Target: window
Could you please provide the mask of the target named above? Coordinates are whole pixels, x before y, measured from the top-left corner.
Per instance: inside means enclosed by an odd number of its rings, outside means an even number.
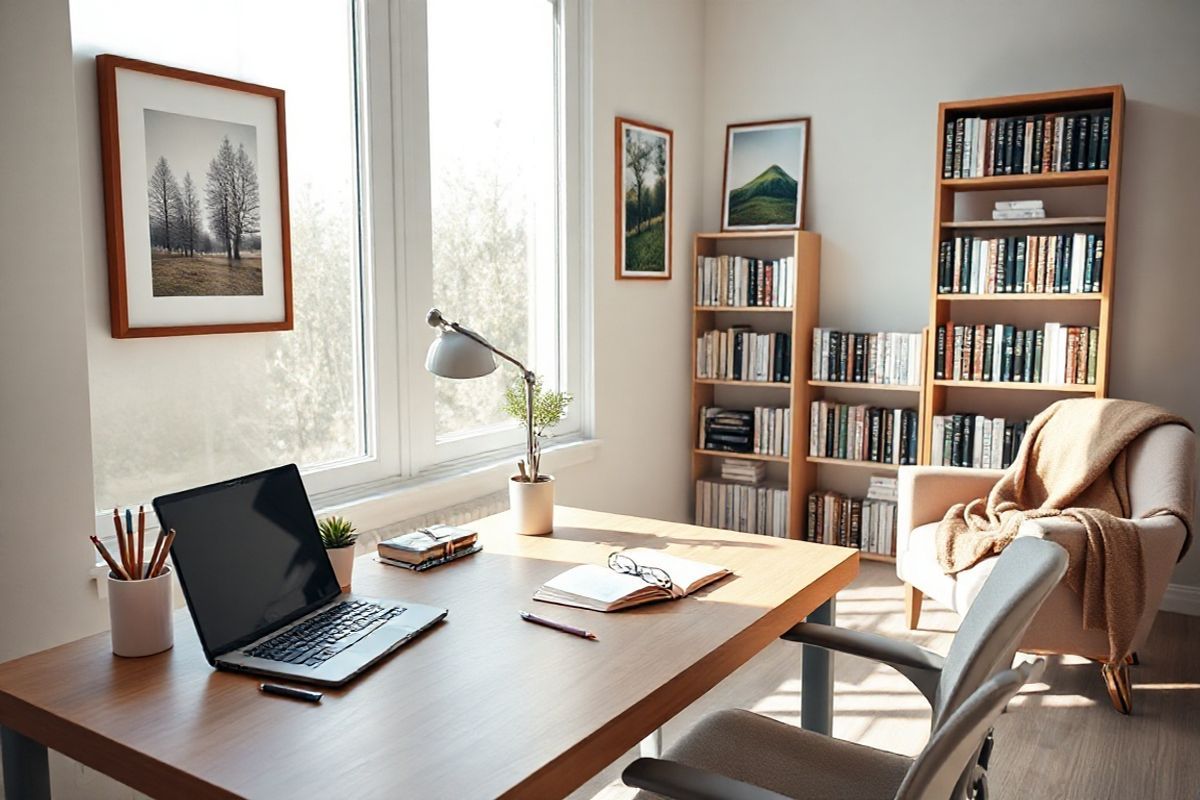
[[[286,91],[295,317],[294,332],[116,341],[93,323],[89,340],[96,503],[101,510],[289,461],[300,463],[309,491],[322,492],[417,475],[455,460],[495,455],[524,441],[519,425],[501,414],[502,389],[519,376],[506,362],[489,378],[461,382],[435,379],[422,368],[433,334],[423,317],[434,305],[534,368],[548,387],[572,390],[579,398],[559,433],[579,432],[584,411],[581,296],[583,189],[581,108],[583,0],[462,0],[325,2],[306,6],[301,15],[288,0],[215,0],[131,0],[115,7],[101,0],[72,0],[73,36],[79,75],[91,75],[95,53],[111,52],[281,87]],[[84,137],[92,115],[80,111]]]

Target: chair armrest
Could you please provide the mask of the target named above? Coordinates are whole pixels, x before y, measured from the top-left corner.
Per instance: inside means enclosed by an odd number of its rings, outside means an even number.
[[[805,622],[796,625],[781,636],[785,640],[872,659],[891,666],[911,681],[918,690],[933,704],[944,661],[943,657],[912,643],[893,639],[876,634],[817,623]]]
[[[1003,471],[934,466],[902,466],[898,473],[897,533],[897,554],[907,550],[907,538],[910,531],[920,525],[940,521],[951,506],[986,496],[999,478],[1003,475]]]
[[[626,785],[648,791],[675,800],[789,800],[784,795],[716,773],[664,759],[638,758],[623,771],[622,780]]]

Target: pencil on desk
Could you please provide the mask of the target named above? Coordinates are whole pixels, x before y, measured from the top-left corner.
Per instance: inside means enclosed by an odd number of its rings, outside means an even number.
[[[89,537],[93,544],[112,572],[120,578],[124,580],[129,580],[129,576],[122,567],[113,558],[101,541],[94,535]]]

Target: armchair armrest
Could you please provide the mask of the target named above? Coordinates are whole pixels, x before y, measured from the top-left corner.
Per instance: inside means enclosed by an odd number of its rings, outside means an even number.
[[[796,625],[781,636],[785,640],[824,648],[830,650],[872,659],[891,666],[907,678],[933,705],[944,662],[943,657],[912,643],[893,639],[869,632],[858,631],[817,623],[804,622]]]
[[[964,503],[978,497],[986,496],[996,482],[1003,474],[1003,470],[989,470],[934,466],[902,466],[898,473],[897,533],[897,554],[906,551],[908,533],[919,525],[940,521],[950,507],[957,503]]]
[[[716,773],[664,759],[638,758],[621,773],[624,784],[677,800],[789,800],[784,795]]]

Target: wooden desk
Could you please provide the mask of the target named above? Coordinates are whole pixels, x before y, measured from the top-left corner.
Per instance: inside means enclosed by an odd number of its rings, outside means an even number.
[[[561,507],[552,537],[520,537],[509,534],[506,513],[477,522],[485,552],[420,574],[382,565],[364,556],[356,565],[354,591],[450,608],[447,621],[406,646],[364,676],[314,705],[259,694],[255,677],[213,671],[206,663],[185,610],[176,617],[176,646],[165,654],[136,660],[113,657],[107,632],[0,665],[0,725],[4,726],[6,780],[13,798],[41,790],[46,745],[154,797],[398,797],[431,798],[551,797],[567,794],[642,740],[847,585],[858,572],[858,555],[854,550]],[[610,551],[633,546],[655,547],[731,568],[736,575],[687,599],[609,615],[533,602],[530,595],[539,584],[576,562],[603,563]],[[520,621],[519,609],[531,609],[596,632],[600,641],[585,640]]]

